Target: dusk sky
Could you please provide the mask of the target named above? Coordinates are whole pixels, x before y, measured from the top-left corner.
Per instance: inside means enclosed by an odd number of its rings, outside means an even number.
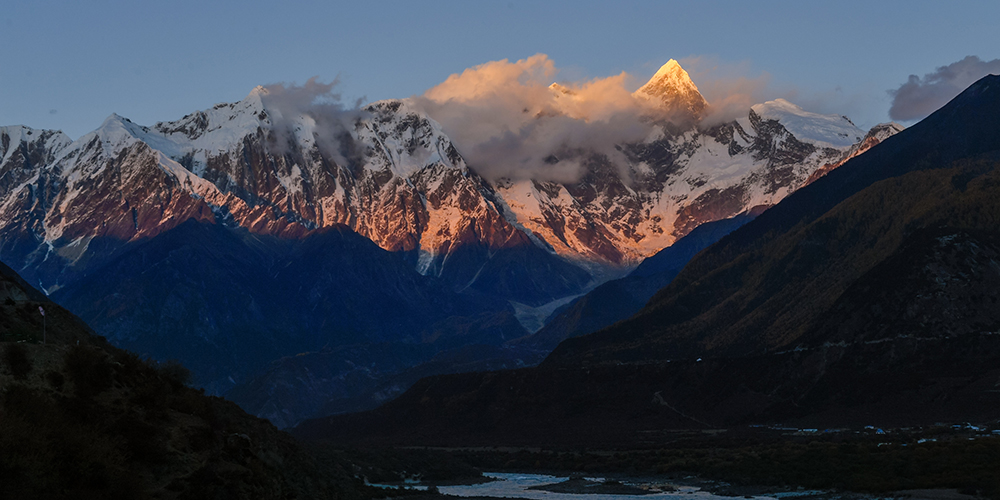
[[[762,99],[784,97],[811,111],[844,114],[862,128],[889,120],[893,95],[914,74],[893,115],[913,120],[936,94],[948,94],[947,84],[958,83],[985,71],[1000,72],[1000,2],[563,2],[210,2],[45,1],[7,2],[0,11],[0,39],[5,55],[0,70],[0,124],[60,129],[75,138],[98,127],[112,111],[143,125],[178,118],[193,111],[244,98],[256,84],[303,83],[315,75],[320,82],[341,81],[335,88],[348,103],[419,95],[464,69],[503,59],[514,61],[545,53],[558,71],[554,80],[577,82],[627,73],[633,91],[670,58],[678,59],[711,101],[735,85]]]

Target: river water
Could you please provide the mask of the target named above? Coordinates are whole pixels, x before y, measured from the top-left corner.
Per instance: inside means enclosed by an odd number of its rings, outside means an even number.
[[[464,497],[472,497],[476,496],[502,498],[520,498],[532,500],[726,500],[734,500],[733,497],[725,497],[705,492],[694,486],[679,486],[677,491],[666,493],[653,493],[645,495],[603,494],[582,494],[558,493],[541,490],[528,490],[527,487],[558,483],[564,481],[565,477],[535,474],[505,473],[487,472],[484,476],[497,479],[491,482],[472,485],[440,486],[439,491],[443,494]],[[751,497],[762,500],[775,498],[775,496]],[[593,481],[602,481],[602,478],[586,478]],[[628,485],[628,481],[620,481]]]

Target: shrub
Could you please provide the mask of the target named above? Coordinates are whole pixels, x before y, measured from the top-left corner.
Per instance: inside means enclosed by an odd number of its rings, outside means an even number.
[[[148,464],[160,464],[165,463],[169,453],[163,439],[165,433],[162,428],[145,421],[136,414],[127,414],[121,416],[114,425],[116,433],[124,439],[124,444],[130,458]]]
[[[126,385],[134,385],[143,383],[154,371],[148,364],[133,353],[122,350],[115,350],[111,353],[117,366],[115,370],[118,379]]]
[[[54,388],[58,390],[61,390],[65,382],[65,379],[62,373],[50,370],[45,373],[45,377],[49,384]]]
[[[29,387],[18,383],[8,385],[3,392],[3,406],[8,414],[22,416],[27,420],[37,425],[49,422],[59,413],[47,399],[39,395]]]
[[[7,345],[4,351],[3,359],[8,368],[13,376],[18,379],[25,379],[32,369],[32,362],[28,357],[27,350],[23,345],[11,343]]]
[[[185,367],[177,360],[167,360],[159,365],[159,371],[164,378],[177,390],[187,385],[191,379],[191,371]]]
[[[114,373],[110,362],[102,351],[83,346],[74,346],[66,354],[64,360],[67,371],[74,385],[74,391],[78,397],[92,397],[111,387]]]

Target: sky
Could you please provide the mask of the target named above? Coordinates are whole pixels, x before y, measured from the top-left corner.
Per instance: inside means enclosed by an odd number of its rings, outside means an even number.
[[[979,71],[1000,72],[1000,2],[841,1],[837,2],[522,1],[406,2],[211,1],[151,2],[87,0],[18,2],[6,0],[0,6],[0,124],[62,130],[74,139],[97,127],[113,112],[144,125],[177,118],[218,103],[242,100],[257,84],[303,84],[312,77],[333,87],[346,103],[422,95],[454,74],[497,60],[519,61],[542,53],[554,65],[553,80],[579,82],[625,74],[636,89],[670,58],[679,59],[711,103],[734,85],[752,86],[755,99],[784,97],[812,112],[845,114],[863,129],[890,119],[890,109],[907,125],[926,113],[922,110]]]

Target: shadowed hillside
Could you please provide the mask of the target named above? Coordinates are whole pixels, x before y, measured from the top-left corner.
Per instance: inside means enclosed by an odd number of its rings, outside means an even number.
[[[291,438],[266,421],[249,416],[232,403],[186,386],[191,374],[177,362],[157,364],[110,345],[101,337],[93,336],[87,325],[31,288],[7,267],[0,264],[0,371],[0,496],[6,499],[34,498],[178,498],[361,498],[362,488],[340,463],[321,465]],[[38,306],[46,308],[47,344],[41,344],[42,321]]]

